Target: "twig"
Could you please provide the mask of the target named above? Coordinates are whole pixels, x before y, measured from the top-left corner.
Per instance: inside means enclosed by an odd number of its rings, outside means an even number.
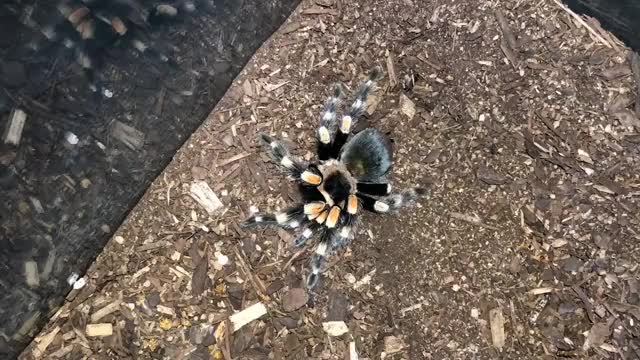
[[[501,49],[511,64],[514,69],[517,70],[518,66],[518,60],[516,54],[508,44],[508,41],[503,37],[500,45]]]
[[[240,252],[236,246],[234,249],[238,263],[245,274],[245,276],[249,279],[255,290],[258,296],[261,300],[267,302],[272,300],[266,293],[266,288],[262,282],[258,278],[253,275],[253,273],[247,264],[243,256]]]
[[[232,360],[230,346],[230,338],[233,331],[231,328],[231,324],[229,319],[225,319],[225,327],[226,333],[224,337],[224,345],[223,354],[227,360]]]
[[[440,71],[442,68],[443,67],[427,59],[421,55],[418,55],[417,58],[421,61],[425,63],[434,69],[438,71]]]
[[[595,314],[594,316],[593,310],[593,306],[590,301],[588,297],[581,288],[577,286],[573,286],[572,288],[577,295],[583,303],[585,307],[585,309],[589,318],[592,323],[596,323]]]
[[[553,0],[558,6],[574,18],[579,24],[583,26],[599,41],[604,45],[609,48],[613,48],[613,46],[596,31],[588,24],[578,15],[563,4],[558,0]]]
[[[291,256],[291,257],[281,269],[281,271],[285,271],[285,269],[289,268],[293,262],[305,252],[305,250],[303,249],[301,250],[300,250]]]
[[[230,111],[233,111],[241,109],[248,107],[250,107],[259,103],[259,101],[256,101],[234,107],[228,108],[222,108],[213,110],[212,113],[218,113]]]
[[[516,50],[518,46],[515,36],[511,30],[508,23],[501,10],[496,10],[495,15],[507,44],[512,50]]]
[[[515,36],[501,10],[496,10],[495,15],[502,32],[502,37],[500,47],[504,54],[507,58],[511,64],[513,68],[517,70],[519,61],[516,52],[518,48],[518,44]]]
[[[398,84],[398,80],[396,74],[393,56],[387,48],[385,56],[386,56],[386,64],[390,87],[394,87]]]
[[[455,219],[464,221],[476,226],[482,227],[494,230],[500,230],[499,228],[489,225],[485,224],[476,216],[472,216],[460,213],[455,212],[451,212],[450,216]]]
[[[222,167],[232,163],[236,161],[240,160],[251,155],[250,153],[243,153],[236,155],[228,159],[224,160],[217,164],[218,167]]]

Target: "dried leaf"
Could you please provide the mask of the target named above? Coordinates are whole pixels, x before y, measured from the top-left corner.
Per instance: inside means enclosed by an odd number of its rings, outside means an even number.
[[[603,344],[609,337],[611,332],[608,323],[595,323],[591,328],[583,346],[583,350],[587,350],[592,347],[598,347]]]

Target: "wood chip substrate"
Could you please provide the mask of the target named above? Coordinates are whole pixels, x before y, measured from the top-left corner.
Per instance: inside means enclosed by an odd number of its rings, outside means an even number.
[[[23,359],[547,359],[560,358],[636,359],[640,357],[640,114],[638,58],[595,21],[573,13],[557,0],[525,1],[305,0],[280,30],[259,50],[199,130],[195,132],[151,187],[85,276],[86,285],[73,291],[36,341],[23,353]],[[282,138],[301,158],[314,158],[314,130],[332,83],[342,81],[349,96],[371,66],[381,65],[386,75],[369,101],[364,122],[392,135],[395,149],[394,187],[429,186],[430,197],[392,217],[366,215],[356,238],[346,250],[332,256],[316,294],[310,297],[303,288],[310,251],[291,247],[292,234],[276,229],[242,230],[238,224],[254,210],[274,211],[296,200],[296,188],[282,176],[256,138],[260,131]]]

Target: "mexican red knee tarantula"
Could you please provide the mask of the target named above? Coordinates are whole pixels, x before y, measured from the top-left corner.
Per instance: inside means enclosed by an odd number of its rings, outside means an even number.
[[[312,289],[317,285],[323,263],[328,254],[347,245],[354,235],[358,217],[362,209],[377,213],[391,213],[414,201],[426,191],[421,188],[412,188],[393,194],[387,178],[393,163],[392,144],[389,138],[374,128],[369,128],[350,136],[357,122],[363,113],[368,95],[381,75],[381,69],[377,67],[371,71],[367,80],[362,83],[348,112],[338,122],[338,111],[342,90],[341,85],[336,85],[331,96],[327,101],[316,134],[319,163],[306,163],[292,156],[284,145],[266,134],[261,134],[261,140],[270,147],[272,156],[299,184],[304,203],[274,214],[255,214],[243,222],[242,226],[274,225],[287,229],[300,229],[293,242],[295,246],[301,246],[318,233],[320,238],[311,261],[311,271],[306,281],[308,289]]]

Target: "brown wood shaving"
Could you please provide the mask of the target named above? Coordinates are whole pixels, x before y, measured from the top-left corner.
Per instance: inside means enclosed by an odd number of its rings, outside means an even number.
[[[250,281],[253,286],[256,293],[261,300],[267,302],[272,300],[266,293],[266,287],[258,277],[254,275],[253,271],[251,270],[240,251],[235,247],[234,249],[238,263],[245,275]]]
[[[455,219],[467,222],[473,225],[490,229],[495,230],[501,230],[498,228],[490,225],[484,224],[480,218],[476,216],[473,216],[455,212],[451,212],[450,216]]]
[[[589,319],[592,323],[596,323],[596,320],[595,315],[593,311],[593,305],[592,305],[590,300],[583,290],[578,286],[573,286],[572,288],[573,290],[577,295],[583,303]]]
[[[394,62],[394,58],[391,52],[387,49],[386,52],[386,61],[387,73],[389,77],[389,83],[391,88],[395,87],[398,83]]]
[[[302,12],[303,15],[329,15],[336,16],[338,15],[338,11],[334,9],[323,8],[321,7],[315,6],[310,8],[303,11]]]
[[[222,167],[247,157],[251,155],[251,153],[249,153],[243,152],[243,153],[236,155],[228,159],[222,161],[217,164],[218,167]]]

